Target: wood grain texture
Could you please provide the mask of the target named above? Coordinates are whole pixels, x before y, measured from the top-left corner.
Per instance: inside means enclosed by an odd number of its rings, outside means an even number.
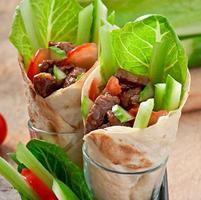
[[[9,33],[12,16],[14,12],[15,7],[19,0],[0,0],[0,76],[0,111],[5,117],[8,123],[9,133],[8,137],[3,146],[0,147],[0,155],[8,159],[7,153],[13,151],[18,141],[23,141],[24,143],[28,140],[27,119],[28,121],[26,101],[25,99],[23,83],[17,61],[17,52],[8,41],[8,33]],[[170,200],[201,200],[201,111],[183,114],[180,125],[177,140],[173,148],[168,165],[168,174],[169,182]],[[19,198],[14,190],[10,190],[10,186],[0,178],[0,200],[18,200]],[[201,70],[193,70],[192,75],[193,75],[192,82],[192,94],[200,93],[201,79]]]

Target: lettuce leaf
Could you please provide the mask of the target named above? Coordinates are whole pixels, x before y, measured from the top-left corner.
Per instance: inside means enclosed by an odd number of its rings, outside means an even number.
[[[48,41],[66,41],[75,42],[76,38],[78,22],[78,15],[81,9],[81,7],[76,0],[62,0],[64,1],[56,0],[23,0],[17,8],[14,18],[10,35],[10,40],[13,44],[18,50],[20,55],[23,57],[26,68],[29,63],[31,58],[38,48],[43,48],[48,46]]]
[[[143,76],[150,77],[150,69],[153,49],[157,42],[166,43],[166,54],[164,62],[164,67],[163,74],[161,74],[162,79],[160,80],[165,81],[168,74],[169,74],[182,84],[185,82],[187,74],[187,58],[185,54],[184,49],[181,44],[176,34],[166,18],[162,16],[158,15],[147,15],[140,18],[133,22],[126,24],[122,29],[114,30],[112,33],[112,44],[115,55],[119,66],[125,70],[129,71],[134,74]],[[158,51],[159,56],[160,55],[161,51]],[[165,55],[163,51],[161,56]]]

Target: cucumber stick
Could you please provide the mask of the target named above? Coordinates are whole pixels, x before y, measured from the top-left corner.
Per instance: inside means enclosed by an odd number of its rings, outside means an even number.
[[[53,182],[53,184],[52,189],[54,193],[58,199],[59,200],[79,200],[79,198],[73,193],[69,187],[62,182],[58,180],[54,179]]]
[[[108,11],[106,7],[102,2],[101,0],[94,0],[94,13],[93,17],[94,15],[92,30],[92,41],[98,44],[99,44],[99,33],[100,27],[103,25],[101,24],[107,20],[107,13]]]
[[[181,95],[182,89],[182,85],[177,81],[169,75],[168,74],[166,81],[166,87],[164,96],[163,101],[163,109],[167,110],[168,111],[174,110],[178,108],[180,104]]]
[[[131,115],[125,110],[120,106],[118,105],[116,105],[112,107],[112,111],[116,118],[120,120],[121,122],[122,123],[130,121],[134,119],[135,118]]]
[[[0,175],[4,177],[19,193],[23,194],[23,195],[26,199],[37,200],[38,200],[38,198],[34,191],[32,189],[20,174],[13,168],[2,158],[0,156]]]
[[[90,4],[82,10],[79,14],[78,26],[77,39],[77,45],[80,45],[84,43],[90,42],[91,36],[91,32],[93,21],[93,9],[94,9],[92,4]]]
[[[154,89],[152,84],[150,82],[142,91],[140,94],[140,99],[139,100],[140,102],[145,101],[148,99],[153,97],[154,95]]]
[[[84,96],[81,104],[81,111],[83,118],[86,118],[92,105],[93,105],[93,102],[86,96]]]
[[[137,115],[135,119],[134,126],[132,127],[137,128],[146,128],[148,126],[149,122],[154,106],[154,99],[149,99],[146,101],[141,103],[139,107],[139,109]]]
[[[55,65],[54,65],[53,69],[53,73],[57,81],[60,81],[65,79],[66,78],[66,74],[62,71]]]
[[[42,180],[43,180],[50,189],[52,188],[53,181],[53,177],[43,166],[35,157],[27,148],[24,144],[20,143],[17,146],[16,157],[17,155],[17,160],[22,163],[36,175]]]
[[[166,84],[164,83],[158,83],[160,84],[156,84],[155,87],[155,94],[154,98],[155,106],[154,108],[157,112],[158,111],[162,109],[163,100],[165,93],[166,88]]]

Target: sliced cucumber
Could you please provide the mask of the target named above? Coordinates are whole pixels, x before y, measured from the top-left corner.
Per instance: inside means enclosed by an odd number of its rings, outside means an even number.
[[[174,110],[178,108],[180,104],[181,95],[182,89],[182,85],[172,77],[169,75],[168,74],[166,81],[166,88],[163,101],[163,109],[167,110],[168,111]]]
[[[120,120],[121,123],[127,122],[132,120],[135,118],[131,115],[125,110],[120,106],[118,105],[116,105],[112,107],[112,111],[116,118]]]
[[[114,28],[115,29],[117,28],[106,23],[106,25],[102,26],[100,30],[100,44],[101,48],[100,59],[100,69],[103,80],[103,83],[106,83],[111,76],[117,72],[118,66],[116,59],[113,52],[111,38],[111,32]]]
[[[54,193],[58,199],[59,200],[79,200],[79,198],[73,193],[69,187],[62,182],[58,180],[54,179],[53,182],[53,184],[52,189]]]
[[[60,60],[66,58],[67,56],[65,51],[60,49],[61,48],[59,48],[52,46],[53,47],[49,47],[50,51],[50,53],[51,59],[56,60]]]
[[[79,14],[78,26],[77,39],[77,45],[80,45],[84,43],[90,42],[91,36],[91,32],[93,21],[93,6],[94,5],[90,4],[82,10]]]
[[[147,85],[146,86],[142,91],[140,94],[140,98],[139,101],[141,102],[153,97],[154,95],[154,89],[152,84],[150,83]]]
[[[92,30],[92,41],[96,43],[97,44],[99,44],[99,31],[101,26],[103,22],[107,20],[107,11],[108,13],[107,7],[103,4],[101,0],[94,0],[94,16]]]
[[[24,144],[20,143],[17,146],[16,157],[17,155],[17,160],[22,163],[29,169],[34,173],[42,180],[43,180],[50,189],[52,188],[53,178],[53,177],[43,166],[35,157],[27,148]]]
[[[91,107],[93,104],[93,102],[86,96],[84,96],[81,104],[81,111],[83,118],[86,118],[89,112]]]
[[[115,19],[116,15],[115,11],[112,11],[110,15],[108,16],[107,21],[112,25],[116,24],[115,23]]]
[[[34,191],[32,189],[20,174],[13,168],[2,158],[0,156],[0,175],[4,177],[19,193],[23,194],[23,195],[26,199],[37,200],[38,200],[38,198]]]
[[[156,84],[155,87],[155,95],[154,97],[155,105],[154,109],[157,111],[161,110],[162,108],[163,110],[162,104],[163,106],[163,100],[165,93],[166,88],[166,84],[164,83],[158,83],[160,84]]]
[[[139,107],[139,109],[137,115],[135,119],[134,126],[132,127],[137,128],[146,128],[148,126],[149,122],[154,106],[154,99],[149,99],[146,101],[141,103]]]
[[[53,73],[57,81],[60,81],[65,79],[66,78],[66,74],[62,71],[55,65],[54,65],[53,69]]]

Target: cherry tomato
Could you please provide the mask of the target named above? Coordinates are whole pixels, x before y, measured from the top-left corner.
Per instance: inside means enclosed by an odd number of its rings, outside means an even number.
[[[2,115],[0,113],[0,143],[1,145],[4,141],[7,135],[7,125],[6,121]]]
[[[120,94],[122,92],[121,87],[119,83],[119,80],[114,76],[112,76],[108,81],[107,86],[106,84],[105,90],[109,92],[113,95],[116,96]]]
[[[89,97],[92,101],[96,101],[94,100],[96,99],[99,92],[98,84],[96,79],[94,79],[91,84],[89,91]]]
[[[46,60],[50,58],[50,52],[48,48],[43,48],[45,49],[39,49],[36,53],[29,66],[28,70],[27,75],[32,82],[34,77],[37,73],[39,73],[39,69],[38,65],[41,63],[42,63],[43,60]]]
[[[76,66],[88,69],[92,67],[96,61],[98,57],[98,53],[97,46],[95,43],[88,43],[84,44],[75,48],[69,52],[68,51],[68,55],[67,62],[75,65]]]
[[[32,172],[28,169],[24,168],[21,173],[22,177],[23,175],[26,181],[38,195],[40,199],[41,200],[58,200],[56,196],[55,195],[52,190],[50,190],[46,184]]]
[[[165,110],[163,110],[155,112],[153,111],[150,118],[149,125],[153,125],[153,124],[157,123],[158,119],[162,116],[164,116],[168,114],[169,113]]]

